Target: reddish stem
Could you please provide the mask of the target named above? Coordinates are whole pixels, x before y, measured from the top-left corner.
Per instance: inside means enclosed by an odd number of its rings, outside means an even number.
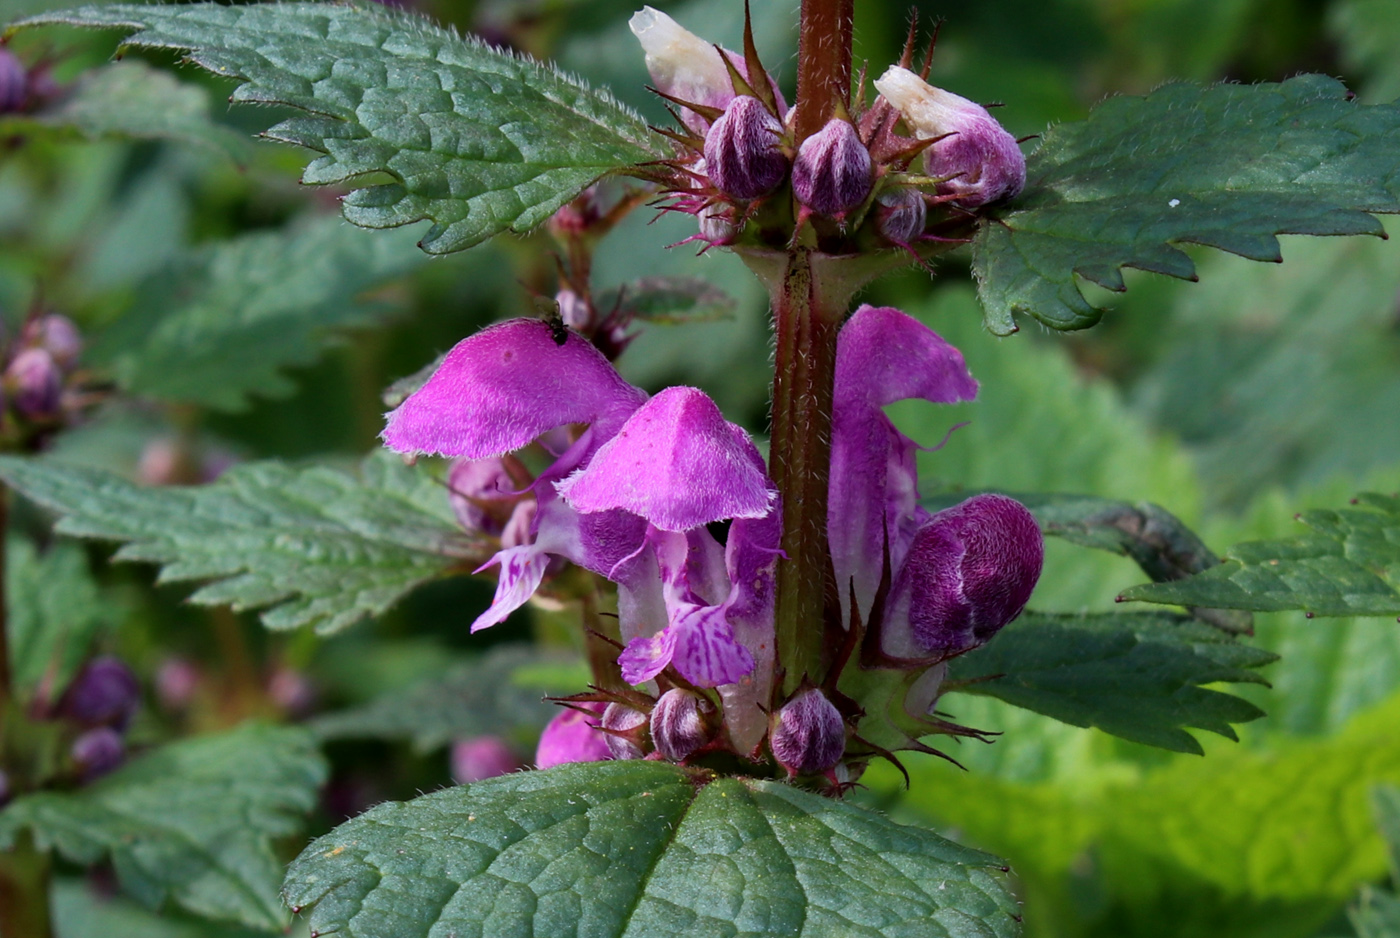
[[[799,40],[798,81],[795,120],[795,134],[799,142],[819,130],[832,115],[834,105],[838,101],[848,105],[852,74],[852,36],[854,0],[802,0]]]

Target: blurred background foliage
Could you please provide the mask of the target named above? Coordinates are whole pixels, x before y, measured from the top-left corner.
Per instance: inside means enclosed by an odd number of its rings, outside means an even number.
[[[25,62],[49,61],[73,94],[53,118],[0,119],[0,310],[11,333],[36,304],[74,317],[90,339],[87,363],[125,391],[52,444],[56,456],[152,482],[196,482],[236,459],[351,459],[376,446],[385,389],[488,321],[535,312],[531,296],[556,289],[548,236],[511,237],[432,261],[412,245],[419,232],[369,233],[337,219],[335,193],[299,186],[300,153],[248,139],[277,115],[225,105],[228,85],[157,55],[110,64],[111,38],[47,30],[15,40]],[[1340,504],[1358,489],[1400,490],[1400,246],[1376,239],[1286,240],[1282,268],[1194,249],[1200,284],[1132,274],[1101,328],[1075,335],[1026,332],[1002,341],[985,334],[960,256],[877,283],[862,299],[916,313],[963,349],[984,391],[975,405],[893,408],[905,431],[932,447],[954,423],[969,422],[941,449],[921,455],[923,475],[941,487],[1070,492],[1160,503],[1195,527],[1217,551],[1242,539],[1289,535],[1296,510]],[[1344,911],[1363,886],[1385,880],[1387,855],[1372,813],[1371,789],[1400,779],[1400,627],[1390,620],[1307,619],[1295,613],[1257,616],[1255,642],[1283,656],[1265,672],[1273,686],[1241,689],[1269,715],[1242,728],[1240,743],[1202,735],[1205,758],[1152,750],[977,697],[946,701],[958,721],[1005,733],[990,747],[968,742],[953,753],[967,768],[914,758],[909,792],[893,770],[871,770],[862,800],[1006,856],[1019,879],[1029,936],[1295,936],[1356,934]],[[11,571],[34,564],[100,643],[133,663],[153,690],[132,738],[152,742],[257,717],[321,721],[334,769],[317,825],[450,782],[441,734],[388,715],[368,742],[339,735],[325,715],[435,680],[477,715],[512,702],[473,696],[489,669],[471,664],[491,645],[531,639],[568,646],[560,615],[537,610],[470,640],[465,627],[489,597],[489,582],[457,579],[426,586],[385,616],[331,639],[265,632],[253,618],[181,605],[187,590],[151,586],[148,569],[104,566],[101,550],[50,546],[47,525],[31,512],[14,520]],[[1266,81],[1314,70],[1341,76],[1368,102],[1400,96],[1400,4],[1393,0],[923,0],[912,5],[925,23],[945,19],[933,64],[934,82],[985,103],[1018,135],[1082,117],[1105,94],[1143,92],[1168,79]],[[686,222],[638,211],[602,244],[593,269],[595,291],[660,273],[704,277],[739,301],[728,321],[649,327],[619,362],[625,376],[649,389],[686,382],[709,390],[731,418],[764,433],[769,346],[763,293],[734,257],[660,248],[687,237]],[[420,0],[422,12],[579,72],[661,123],[667,116],[648,92],[641,54],[625,25],[633,0]],[[98,878],[66,880],[56,894],[63,936],[248,934],[144,913]],[[1047,610],[1104,609],[1142,574],[1127,560],[1055,543],[1033,606]],[[902,4],[858,0],[857,54],[876,74],[897,57],[909,20]],[[753,0],[758,46],[792,94],[795,4]],[[658,3],[705,37],[737,47],[743,18],[739,0]],[[537,686],[564,693],[586,678],[563,663],[534,676]],[[121,95],[83,84],[91,69],[121,69]],[[0,0],[0,22],[64,2]],[[188,665],[193,690],[174,701],[159,681]]]

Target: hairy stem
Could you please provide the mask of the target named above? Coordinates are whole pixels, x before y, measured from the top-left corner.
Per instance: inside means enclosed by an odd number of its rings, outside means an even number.
[[[49,899],[51,865],[48,853],[37,850],[28,831],[19,835],[11,849],[0,853],[0,935],[4,938],[51,938],[52,932]]]
[[[782,693],[790,693],[805,676],[820,682],[826,666],[824,646],[825,618],[836,593],[827,539],[827,514],[832,405],[837,339],[845,303],[822,295],[809,250],[798,248],[789,256],[785,273],[773,291],[776,342],[770,472],[782,497],[784,559],[778,564],[776,594],[777,657],[784,674]]]
[[[836,100],[848,104],[852,75],[852,30],[855,0],[802,0],[799,40],[798,81],[795,122],[795,134],[799,142],[819,130],[831,116]]]

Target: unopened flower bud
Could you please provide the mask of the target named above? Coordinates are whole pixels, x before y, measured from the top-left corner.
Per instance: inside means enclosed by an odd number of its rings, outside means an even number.
[[[84,732],[75,739],[70,749],[70,755],[83,781],[89,782],[117,768],[124,760],[125,748],[121,735],[110,727],[102,726]]]
[[[592,312],[586,300],[576,292],[570,289],[563,289],[556,294],[555,300],[558,305],[560,317],[565,325],[577,331],[586,332],[592,327]]]
[[[62,390],[62,375],[51,354],[45,349],[32,347],[20,351],[10,363],[4,374],[4,383],[9,397],[16,409],[22,416],[33,419],[55,416],[59,412]]]
[[[705,166],[710,180],[724,195],[737,200],[749,200],[770,192],[780,184],[787,173],[788,165],[778,143],[783,127],[757,98],[745,95],[735,98],[706,134],[704,146]]]
[[[179,713],[188,708],[194,699],[202,679],[199,667],[193,662],[183,657],[171,657],[162,662],[155,673],[154,684],[157,699],[165,710]]]
[[[48,314],[35,318],[26,324],[23,336],[25,344],[42,348],[48,351],[60,368],[69,369],[74,365],[82,350],[83,344],[81,333],[75,323],[67,317],[59,314]]]
[[[936,514],[916,532],[904,562],[892,585],[881,646],[888,655],[908,658],[958,654],[984,643],[1022,611],[1040,575],[1043,559],[1043,539],[1035,519],[1023,505],[1007,496],[979,495]]]
[[[799,148],[793,167],[793,187],[799,201],[814,211],[825,215],[838,215],[860,205],[869,194],[873,183],[873,161],[852,123],[833,117],[820,131],[804,140]]]
[[[939,186],[940,191],[957,197],[957,201],[966,207],[974,207],[1016,195],[1024,187],[1026,171],[1025,158],[1015,140],[985,108],[957,95],[929,85],[913,72],[899,66],[892,66],[874,84],[883,97],[899,111],[910,131],[919,139],[945,138],[933,144],[924,152],[924,170],[929,176],[947,179]]]
[[[683,101],[723,110],[736,96],[728,68],[713,44],[689,32],[668,15],[646,5],[630,19],[629,27],[644,48],[646,66],[657,90]],[[753,88],[756,77],[750,75],[744,58],[727,50],[724,54],[739,73]],[[707,121],[696,113],[685,109],[680,117],[695,132],[703,132]],[[765,75],[757,79],[769,82],[781,113],[787,109],[782,94],[770,76]]]
[[[585,710],[565,709],[552,719],[541,734],[535,758],[536,769],[546,769],[566,763],[600,761],[612,758],[606,736],[598,728],[598,716],[605,706],[600,703],[589,702],[575,705]]]
[[[273,673],[268,682],[267,691],[269,699],[286,714],[294,718],[304,717],[314,709],[318,695],[315,687],[307,676],[299,670],[291,667],[280,666]]]
[[[926,205],[923,195],[918,190],[906,187],[894,187],[881,192],[876,199],[876,228],[881,237],[894,244],[908,246],[923,233],[926,220]]]
[[[57,713],[65,718],[88,727],[107,726],[124,729],[139,705],[140,689],[136,676],[124,662],[113,656],[102,656],[89,661],[72,680],[57,705]]]
[[[450,757],[452,778],[459,784],[467,784],[515,772],[522,767],[514,752],[506,742],[498,736],[486,735],[458,741],[453,745]]]
[[[0,114],[14,113],[24,109],[28,96],[28,76],[25,68],[14,54],[7,49],[0,47]]]
[[[450,466],[447,482],[450,502],[459,523],[468,531],[479,531],[496,537],[501,534],[520,496],[503,460],[499,458],[476,459],[457,459]]]
[[[579,195],[556,211],[548,223],[549,231],[558,238],[566,240],[586,234],[599,220],[602,214],[599,202],[597,185],[587,188]]]
[[[735,225],[730,216],[730,210],[724,206],[711,205],[701,209],[697,217],[699,236],[712,245],[726,245],[732,243],[737,232]]]
[[[607,731],[606,744],[613,758],[620,760],[640,759],[646,755],[649,728],[647,715],[622,703],[609,703],[603,714],[601,726]]]
[[[774,719],[770,734],[770,747],[776,760],[792,775],[822,774],[836,766],[844,753],[846,736],[844,720],[833,704],[816,688],[800,694],[780,709]]]
[[[714,723],[715,709],[712,703],[701,695],[675,687],[663,694],[652,711],[650,722],[651,734],[656,748],[665,758],[679,763],[710,742],[716,731]]]

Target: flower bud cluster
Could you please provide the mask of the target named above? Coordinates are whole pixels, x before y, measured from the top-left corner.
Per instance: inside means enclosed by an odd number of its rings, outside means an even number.
[[[0,388],[5,406],[3,416],[4,436],[9,444],[17,448],[30,448],[48,434],[65,424],[80,409],[77,395],[70,392],[82,346],[81,335],[73,322],[60,314],[45,314],[29,319],[7,352],[0,378]]]
[[[931,85],[906,67],[893,66],[874,84],[880,93],[872,104],[833,102],[833,114],[819,130],[801,139],[774,80],[764,72],[747,39],[745,56],[704,43],[663,13],[647,7],[630,24],[643,46],[656,90],[676,107],[682,130],[668,133],[680,146],[668,178],[669,209],[696,215],[700,232],[693,238],[708,245],[783,248],[804,225],[812,225],[824,251],[847,254],[873,244],[915,251],[923,240],[953,240],[966,230],[970,211],[1018,194],[1025,180],[1025,164],[1017,143],[983,107]]]
[[[66,722],[77,732],[69,747],[69,755],[75,775],[82,781],[91,781],[117,768],[125,758],[125,733],[141,699],[140,687],[135,675],[125,663],[116,657],[102,656],[90,660],[70,682],[55,704],[48,708],[47,716]]]

